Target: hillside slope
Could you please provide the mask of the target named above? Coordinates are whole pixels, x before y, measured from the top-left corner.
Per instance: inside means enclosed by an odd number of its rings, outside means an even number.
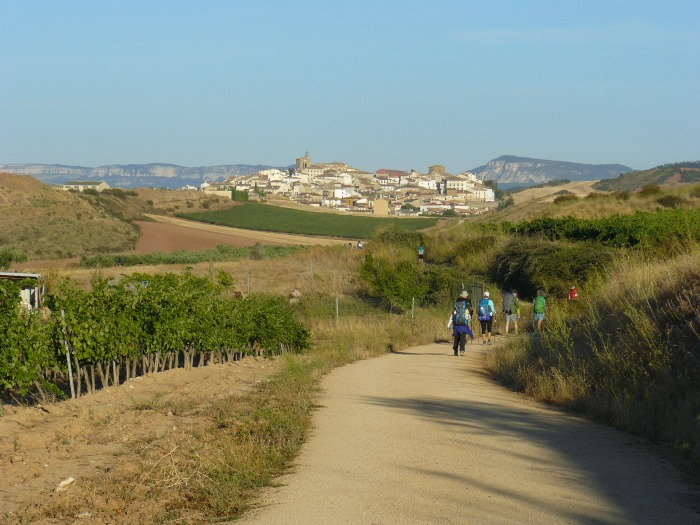
[[[599,181],[595,184],[594,189],[602,191],[633,191],[640,188],[646,184],[655,184],[661,186],[672,186],[700,182],[700,162],[693,162],[689,163],[679,163],[662,166],[648,170],[624,173],[613,179]]]
[[[202,192],[146,189],[127,192],[112,190],[98,194],[84,194],[69,192],[51,187],[29,176],[0,173],[0,214],[3,219],[3,230],[0,234],[0,246],[13,246],[26,254],[29,258],[51,259],[101,253],[118,252],[134,249],[139,233],[138,227],[132,224],[132,220],[142,218],[144,213],[168,214],[186,210],[193,211],[224,208],[231,205],[231,201],[221,197],[207,195]]]
[[[93,167],[35,164],[0,164],[0,171],[4,172],[31,176],[45,183],[61,184],[71,180],[77,180],[106,181],[111,187],[130,188],[151,186],[158,188],[164,187],[173,189],[188,185],[194,185],[198,186],[205,181],[223,180],[229,177],[249,174],[273,167],[265,165],[246,165],[242,164],[194,167],[185,167],[171,164],[159,163],[145,164],[112,165]]]

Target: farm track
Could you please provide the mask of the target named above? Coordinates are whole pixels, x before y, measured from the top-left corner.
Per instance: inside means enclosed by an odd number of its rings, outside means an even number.
[[[310,441],[304,446],[294,472],[278,480],[281,486],[269,489],[254,510],[237,525],[332,524],[376,525],[381,524],[499,524],[528,523],[644,525],[700,523],[700,515],[693,504],[698,492],[683,484],[682,475],[644,440],[562,412],[509,391],[493,382],[483,371],[483,347],[467,344],[467,357],[453,357],[450,344],[431,344],[360,362],[336,370],[325,377]]]

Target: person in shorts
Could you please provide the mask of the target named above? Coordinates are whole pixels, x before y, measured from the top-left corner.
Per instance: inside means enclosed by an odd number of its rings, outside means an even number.
[[[478,302],[477,317],[481,325],[482,345],[491,345],[492,326],[493,320],[496,314],[495,306],[492,300],[491,301],[489,291],[485,291],[483,294],[483,298]]]
[[[511,322],[513,323],[514,329],[515,334],[518,335],[518,320],[520,316],[520,305],[518,295],[516,290],[511,290],[512,298],[509,305],[507,311],[504,304],[505,324],[505,335],[508,335],[509,331],[509,327]]]

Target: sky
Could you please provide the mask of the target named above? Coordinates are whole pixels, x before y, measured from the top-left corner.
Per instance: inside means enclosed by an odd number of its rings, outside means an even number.
[[[671,162],[700,160],[700,0],[590,0],[583,2],[563,0],[458,1],[438,0],[297,0],[0,0],[0,164],[35,163],[86,166],[157,163],[199,166],[226,164],[289,165],[308,151],[313,162],[343,162],[371,172],[381,168],[426,171],[429,165],[442,164],[453,174],[478,167],[499,156],[509,155],[594,164],[621,164],[640,170]]]

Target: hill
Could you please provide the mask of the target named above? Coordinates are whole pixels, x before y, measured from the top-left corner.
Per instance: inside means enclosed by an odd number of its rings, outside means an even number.
[[[62,184],[72,180],[106,181],[110,186],[124,188],[146,187],[165,188],[178,188],[188,185],[198,186],[205,181],[220,181],[232,176],[246,175],[272,167],[265,165],[247,165],[243,164],[210,166],[206,167],[185,167],[172,164],[158,163],[145,164],[112,165],[93,167],[35,164],[0,164],[0,172],[4,172],[31,176],[45,183]]]
[[[569,216],[584,219],[604,218],[614,215],[628,215],[640,211],[653,211],[660,209],[682,208],[687,209],[700,207],[700,184],[688,184],[658,188],[633,192],[622,191],[614,192],[603,192],[595,191],[596,181],[580,181],[550,186],[546,185],[525,189],[509,195],[513,204],[506,206],[501,206],[493,213],[473,216],[468,220],[479,223],[506,222],[516,223],[525,220],[532,220],[539,217],[551,217],[556,218]]]
[[[232,205],[230,200],[194,191],[144,189],[126,191],[115,189],[99,193],[76,193],[54,188],[28,176],[0,173],[0,214],[3,218],[3,230],[0,236],[0,247],[13,246],[32,258],[51,259],[101,253],[119,252],[133,249],[139,236],[139,229],[130,222],[135,219],[144,219],[143,213],[171,214],[181,210],[195,211],[221,208]]]
[[[594,165],[511,156],[501,156],[480,167],[470,170],[482,179],[493,180],[499,183],[537,184],[559,179],[567,179],[571,181],[584,181],[614,178],[621,173],[632,172],[632,168],[622,165],[616,164]]]
[[[600,181],[594,185],[594,189],[601,191],[633,191],[640,188],[646,184],[655,184],[659,186],[671,186],[681,184],[700,182],[700,161],[694,162],[686,162],[670,164],[659,166],[649,170],[639,171],[624,173],[613,179],[605,180]]]

